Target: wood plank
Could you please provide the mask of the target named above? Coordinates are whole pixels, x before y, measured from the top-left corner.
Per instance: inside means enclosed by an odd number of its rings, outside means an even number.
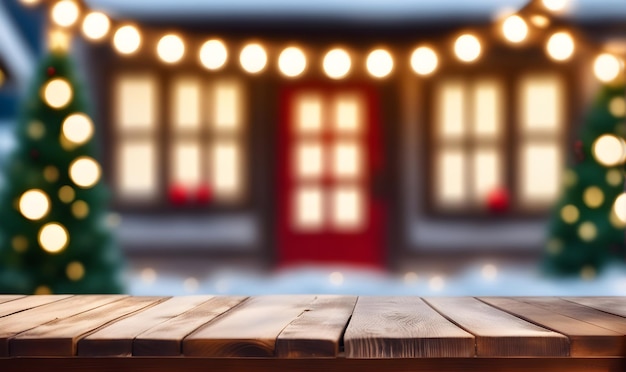
[[[183,340],[183,353],[190,356],[223,357],[270,357],[275,355],[275,345],[277,337],[283,329],[306,310],[315,299],[315,295],[296,295],[292,296],[264,296],[254,297],[249,299],[228,313],[196,331]]]
[[[2,317],[18,312],[33,308],[64,299],[70,297],[70,295],[38,295],[36,296],[28,296],[17,299],[13,301],[8,301],[0,304],[0,317]]]
[[[16,299],[26,297],[23,295],[0,295],[0,304],[6,302],[12,301]]]
[[[200,305],[178,316],[172,318],[138,335],[133,342],[133,355],[138,356],[178,356],[182,354],[182,342],[185,337],[197,329],[238,305],[248,297],[240,296],[229,296],[227,297],[215,297]]]
[[[128,356],[132,355],[133,347],[133,340],[142,333],[152,328],[197,306],[213,297],[214,296],[183,296],[170,298],[144,311],[138,312],[126,318],[104,327],[82,339],[78,343],[78,355],[83,356]]]
[[[405,358],[428,357],[471,357],[475,356],[474,337],[470,334],[453,324],[424,303],[422,299],[415,297],[359,297],[351,319],[344,336],[344,345],[347,358]]]
[[[538,326],[490,306],[473,298],[466,297],[452,298],[440,298],[428,298],[424,300],[443,315],[476,337],[476,355],[481,357],[486,356],[501,356],[505,357],[518,356],[569,356],[569,346],[568,337]]]
[[[567,300],[574,302],[600,310],[604,312],[617,315],[622,317],[626,317],[626,297],[571,297]]]
[[[615,356],[622,355],[625,347],[624,338],[622,334],[582,321],[536,305],[531,302],[523,302],[519,299],[505,298],[479,298],[484,302],[543,327],[558,332],[567,336],[570,341],[570,356]]]
[[[50,322],[20,334],[10,340],[10,348],[11,356],[72,356],[76,354],[76,342],[82,337],[113,321],[125,317],[163,300],[165,298],[151,297],[127,297],[114,302],[83,312],[79,314]]]
[[[325,295],[318,296],[307,310],[282,330],[276,341],[276,356],[281,357],[336,357],[339,352],[342,336],[350,318],[357,300],[357,296],[345,296]]]
[[[9,348],[10,340],[18,334],[29,330],[46,323],[54,320],[72,316],[81,312],[89,310],[107,303],[119,300],[126,296],[82,295],[80,296],[56,296],[63,299],[53,302],[12,314],[12,315],[0,318],[0,356],[9,356],[10,352]],[[40,296],[31,296],[34,297],[42,297]]]

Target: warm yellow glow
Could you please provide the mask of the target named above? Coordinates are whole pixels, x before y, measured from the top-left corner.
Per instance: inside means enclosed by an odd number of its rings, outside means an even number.
[[[43,97],[45,102],[51,107],[56,109],[60,109],[68,105],[72,99],[73,95],[73,91],[71,86],[67,80],[60,78],[56,78],[51,80],[44,86],[43,93]]]
[[[81,263],[77,261],[71,261],[66,267],[66,274],[69,279],[73,281],[77,281],[83,278],[85,273],[85,269],[82,263]]]
[[[215,39],[206,41],[200,48],[199,57],[201,62],[203,66],[210,70],[215,70],[219,69],[223,67],[227,60],[228,54],[226,47],[222,41]]]
[[[626,99],[623,97],[615,97],[610,100],[609,105],[609,111],[614,117],[621,118],[626,116]]]
[[[604,200],[604,194],[601,189],[595,186],[590,187],[586,188],[583,194],[583,200],[586,206],[590,208],[598,208],[603,204]]]
[[[141,44],[141,36],[138,29],[135,27],[130,25],[126,25],[119,28],[115,33],[113,39],[113,44],[115,48],[118,52],[122,54],[127,55],[134,53],[138,50]]]
[[[104,13],[98,12],[92,12],[87,15],[83,21],[82,28],[83,34],[88,38],[92,40],[99,40],[106,36],[110,29],[111,24],[110,20]]]
[[[601,164],[605,166],[613,166],[623,162],[626,155],[626,144],[624,140],[613,135],[605,134],[595,140],[592,147],[592,151],[595,159]]]
[[[464,62],[472,62],[478,59],[481,53],[481,44],[477,37],[473,35],[469,34],[464,34],[457,38],[454,45],[454,50],[456,55],[458,59]]]
[[[545,28],[549,26],[550,24],[550,20],[549,18],[542,15],[537,14],[530,16],[530,22],[535,26],[539,28]]]
[[[63,186],[59,189],[58,196],[61,201],[65,203],[69,203],[73,201],[75,197],[75,193],[74,189],[70,186],[68,185],[64,185],[66,186]]]
[[[618,219],[622,224],[626,224],[626,193],[622,193],[617,197],[613,206],[613,211],[616,216]]]
[[[565,32],[557,32],[550,37],[546,46],[547,51],[549,56],[554,60],[559,61],[564,61],[569,59],[573,55],[575,47],[574,41],[572,37],[569,33]]]
[[[622,66],[622,64],[620,60],[612,54],[605,53],[598,56],[595,60],[593,70],[594,68],[594,73],[598,80],[602,82],[611,82],[619,76]]]
[[[44,285],[39,285],[35,290],[33,294],[38,295],[48,295],[52,294],[52,291],[48,286]]]
[[[346,76],[349,72],[351,68],[351,59],[349,53],[343,49],[337,48],[326,53],[323,60],[323,68],[327,76],[333,79],[340,79]]]
[[[27,127],[27,133],[30,138],[34,140],[37,140],[42,138],[45,134],[45,126],[40,121],[36,120],[30,122]]]
[[[38,240],[41,248],[47,252],[52,253],[58,253],[64,249],[69,242],[69,238],[68,233],[64,226],[58,223],[48,223],[41,228],[38,235]]]
[[[558,12],[564,10],[567,4],[567,0],[542,0],[542,3],[545,8],[549,10],[554,12]]]
[[[86,115],[82,113],[76,113],[67,117],[62,124],[62,133],[68,140],[76,144],[82,144],[88,141],[92,137],[94,129],[91,119]]]
[[[620,185],[623,181],[623,177],[620,171],[616,169],[612,169],[607,172],[606,177],[606,181],[609,185],[613,186],[617,186]]]
[[[33,6],[37,5],[42,1],[40,0],[20,0],[20,3],[27,6]]]
[[[157,45],[157,53],[159,57],[163,62],[171,64],[175,63],[180,61],[184,55],[185,51],[185,46],[183,41],[178,35],[169,34],[162,37],[159,41]]]
[[[4,83],[5,79],[6,79],[4,71],[0,68],[0,88]]]
[[[253,74],[261,72],[266,66],[267,62],[267,54],[265,50],[261,45],[256,43],[252,43],[245,46],[242,50],[240,54],[240,63],[244,70],[248,72]]]
[[[101,173],[99,164],[92,158],[88,157],[80,157],[71,163],[69,169],[69,174],[72,181],[80,187],[87,188],[94,186],[98,182]]]
[[[18,236],[13,237],[11,241],[12,248],[13,248],[15,252],[21,253],[25,252],[28,248],[28,242],[27,238],[21,235],[16,235]]]
[[[580,238],[584,241],[589,242],[593,240],[597,237],[597,229],[596,225],[592,222],[586,221],[588,222],[581,223],[578,229],[578,234]]]
[[[302,74],[305,69],[307,64],[306,57],[303,51],[296,47],[288,47],[281,52],[279,58],[278,63],[280,71],[282,74],[288,77],[296,77]]]
[[[393,58],[389,52],[383,49],[378,49],[371,52],[368,56],[366,62],[366,66],[368,71],[373,77],[378,78],[382,78],[388,76],[391,72],[393,70],[394,64]]]
[[[25,217],[30,220],[38,220],[44,217],[49,212],[50,202],[49,198],[42,190],[36,189],[32,189],[23,193],[19,200],[19,212]]]
[[[48,36],[48,49],[52,51],[65,52],[69,50],[71,39],[70,33],[62,29],[57,28],[49,31]]]
[[[571,187],[575,185],[578,181],[578,177],[576,173],[572,170],[570,169],[566,169],[563,173],[563,184],[567,187]]]
[[[78,6],[74,1],[70,0],[62,0],[53,5],[51,12],[51,17],[54,22],[58,25],[62,27],[69,27],[73,25],[77,20],[79,15],[79,10]]]
[[[45,167],[43,172],[44,178],[48,182],[52,183],[57,181],[59,177],[59,172],[57,168],[54,166],[50,165]]]
[[[571,224],[575,223],[578,219],[580,214],[579,215],[579,211],[577,207],[571,204],[564,206],[561,210],[561,218],[567,223]]]
[[[78,200],[71,204],[71,210],[74,217],[78,219],[82,219],[86,217],[89,213],[89,208],[88,204],[84,201],[80,200]]]
[[[507,40],[514,43],[518,43],[524,41],[528,34],[528,27],[525,21],[520,17],[516,15],[512,15],[505,20],[502,25],[502,31],[504,35]]]

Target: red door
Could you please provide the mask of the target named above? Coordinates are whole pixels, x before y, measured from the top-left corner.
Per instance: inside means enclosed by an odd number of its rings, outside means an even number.
[[[378,265],[383,265],[384,231],[384,207],[379,195],[375,195],[373,187],[383,165],[377,98],[373,89],[366,86],[333,86],[303,85],[284,89],[282,93],[278,145],[279,160],[277,190],[277,239],[279,262],[284,265],[299,263],[340,263]]]

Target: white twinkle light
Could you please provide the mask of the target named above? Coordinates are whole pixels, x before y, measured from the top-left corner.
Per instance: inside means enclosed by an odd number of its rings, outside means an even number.
[[[593,154],[596,160],[603,165],[608,166],[613,166],[623,162],[626,155],[626,143],[621,139],[613,135],[605,134],[596,139],[593,144],[592,147]]]
[[[38,220],[44,217],[48,213],[50,202],[48,197],[42,190],[36,189],[32,189],[23,193],[19,200],[19,210],[22,215],[28,219],[33,220]]]
[[[558,12],[564,10],[567,4],[567,0],[542,0],[543,6],[547,9],[554,12]]]
[[[93,133],[93,124],[90,118],[86,115],[82,113],[76,113],[67,117],[64,121],[62,125],[62,132],[65,137],[70,141],[76,144],[82,144],[88,141],[92,137]]]
[[[605,82],[610,82],[619,76],[621,68],[621,64],[618,58],[611,54],[605,53],[600,55],[595,59],[594,64],[594,74],[600,81]]]
[[[340,79],[344,77],[349,73],[351,66],[351,60],[350,56],[346,50],[337,48],[329,51],[325,56],[323,60],[323,68],[327,76],[333,79]]]
[[[393,68],[394,64],[393,59],[390,53],[383,49],[378,49],[371,52],[368,56],[366,62],[366,66],[368,71],[373,77],[377,78],[381,78],[385,77],[390,74]]]
[[[250,73],[255,74],[261,72],[265,67],[267,63],[267,54],[265,50],[261,45],[256,43],[252,43],[245,46],[242,50],[240,56],[240,63],[244,70]]]
[[[575,47],[574,41],[572,37],[569,33],[565,32],[557,32],[550,37],[546,46],[547,51],[549,56],[553,59],[557,61],[564,61],[569,59],[573,55]]]
[[[528,34],[528,27],[525,21],[520,17],[516,15],[512,15],[507,18],[504,22],[502,26],[502,31],[504,35],[507,40],[513,43],[517,43],[521,42],[525,40]]]
[[[457,38],[454,45],[454,50],[456,55],[458,59],[464,62],[472,62],[478,59],[481,53],[481,44],[477,37],[473,35],[468,34],[464,34]]]
[[[134,53],[138,50],[141,44],[141,36],[137,28],[131,25],[127,25],[119,28],[115,33],[113,38],[113,42],[114,46],[119,53],[127,55]]]
[[[613,210],[615,214],[621,222],[621,223],[626,224],[626,193],[621,193],[616,199],[613,208]]]
[[[43,93],[43,97],[45,101],[49,106],[53,108],[58,109],[62,108],[69,104],[73,96],[73,92],[71,86],[67,80],[60,78],[56,78],[49,81],[44,87]]]
[[[434,50],[428,47],[423,46],[419,47],[412,53],[410,62],[412,68],[417,74],[422,75],[428,75],[435,71],[438,65],[438,59],[437,55]]]
[[[99,40],[106,36],[110,29],[111,23],[108,17],[104,13],[98,12],[90,12],[85,18],[82,25],[82,30],[84,35],[88,38],[92,40]]]
[[[210,70],[216,70],[224,66],[227,60],[228,55],[227,50],[223,42],[219,40],[214,39],[206,41],[200,48],[199,57],[201,62],[203,66]]]
[[[78,187],[88,188],[94,186],[98,182],[101,173],[99,164],[92,158],[88,157],[80,157],[70,164],[69,173],[71,179]]]
[[[51,13],[51,17],[54,22],[58,25],[62,27],[69,27],[73,25],[77,20],[79,15],[79,9],[77,5],[74,1],[70,0],[61,0],[55,4],[52,8]]]
[[[288,47],[281,52],[278,62],[279,68],[282,74],[288,77],[296,77],[300,75],[304,72],[307,63],[305,54],[302,50],[296,47]]]
[[[185,46],[183,41],[178,35],[169,34],[162,37],[159,41],[157,45],[157,53],[160,59],[166,63],[172,64],[177,62],[181,60],[184,54],[185,50]]]
[[[69,241],[68,231],[59,223],[48,223],[41,228],[39,232],[38,239],[41,248],[50,253],[57,253],[63,250],[67,245]]]

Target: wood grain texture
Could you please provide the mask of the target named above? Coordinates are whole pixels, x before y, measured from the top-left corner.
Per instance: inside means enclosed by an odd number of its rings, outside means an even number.
[[[138,335],[133,342],[133,355],[138,356],[178,356],[182,354],[182,342],[185,337],[200,327],[210,322],[214,319],[238,305],[248,298],[241,296],[230,296],[226,297],[215,297],[184,313],[170,319]]]
[[[474,340],[473,336],[450,322],[439,314],[417,297],[359,297],[353,315],[344,335],[344,347],[347,358],[405,358],[428,357],[470,357],[475,355]]]
[[[0,318],[0,356],[6,356],[10,355],[10,339],[14,337],[18,334],[29,330],[41,325],[57,319],[63,319],[74,315],[100,306],[109,303],[119,300],[127,296],[95,295],[83,295],[79,296],[62,296],[63,299],[15,313],[7,317]]]
[[[295,295],[293,296],[262,296],[250,298],[239,306],[185,338],[183,342],[183,354],[190,356],[221,357],[271,357],[275,355],[275,345],[277,337],[283,329],[306,310],[315,299],[314,295]]]
[[[567,337],[557,333],[538,326],[490,306],[474,298],[465,297],[453,298],[443,298],[425,298],[428,303],[440,313],[476,337],[476,355],[481,357],[486,356],[569,356],[569,342]]]
[[[6,302],[12,301],[16,299],[26,297],[23,295],[0,295],[0,304]]]
[[[281,357],[336,357],[339,351],[343,333],[352,314],[357,298],[356,296],[345,296],[319,295],[314,301],[302,314],[283,329],[276,341],[276,356]]]
[[[0,304],[0,318],[17,312],[22,311],[33,308],[64,299],[70,297],[69,295],[40,295],[36,296],[29,296],[20,298],[13,301],[8,301]]]
[[[164,298],[150,297],[127,297],[114,302],[69,317],[64,316],[60,319],[44,324],[38,327],[20,334],[10,340],[10,346],[11,356],[72,356],[76,354],[76,342],[82,337],[113,321],[130,315],[137,311],[160,302]]]
[[[617,315],[622,317],[626,317],[626,297],[572,297],[567,300],[574,302],[582,304],[602,311],[608,313]]]
[[[532,303],[524,302],[518,299],[506,298],[480,298],[480,300],[507,312],[539,325],[545,328],[550,329],[565,335],[570,339],[570,356],[615,356],[622,355],[624,351],[624,338],[622,334],[579,320],[561,314]]]
[[[127,356],[132,355],[133,345],[133,341],[137,336],[155,326],[164,322],[185,312],[210,299],[213,296],[181,296],[168,299],[150,308],[132,315],[102,328],[82,339],[78,343],[78,355],[85,356]]]

